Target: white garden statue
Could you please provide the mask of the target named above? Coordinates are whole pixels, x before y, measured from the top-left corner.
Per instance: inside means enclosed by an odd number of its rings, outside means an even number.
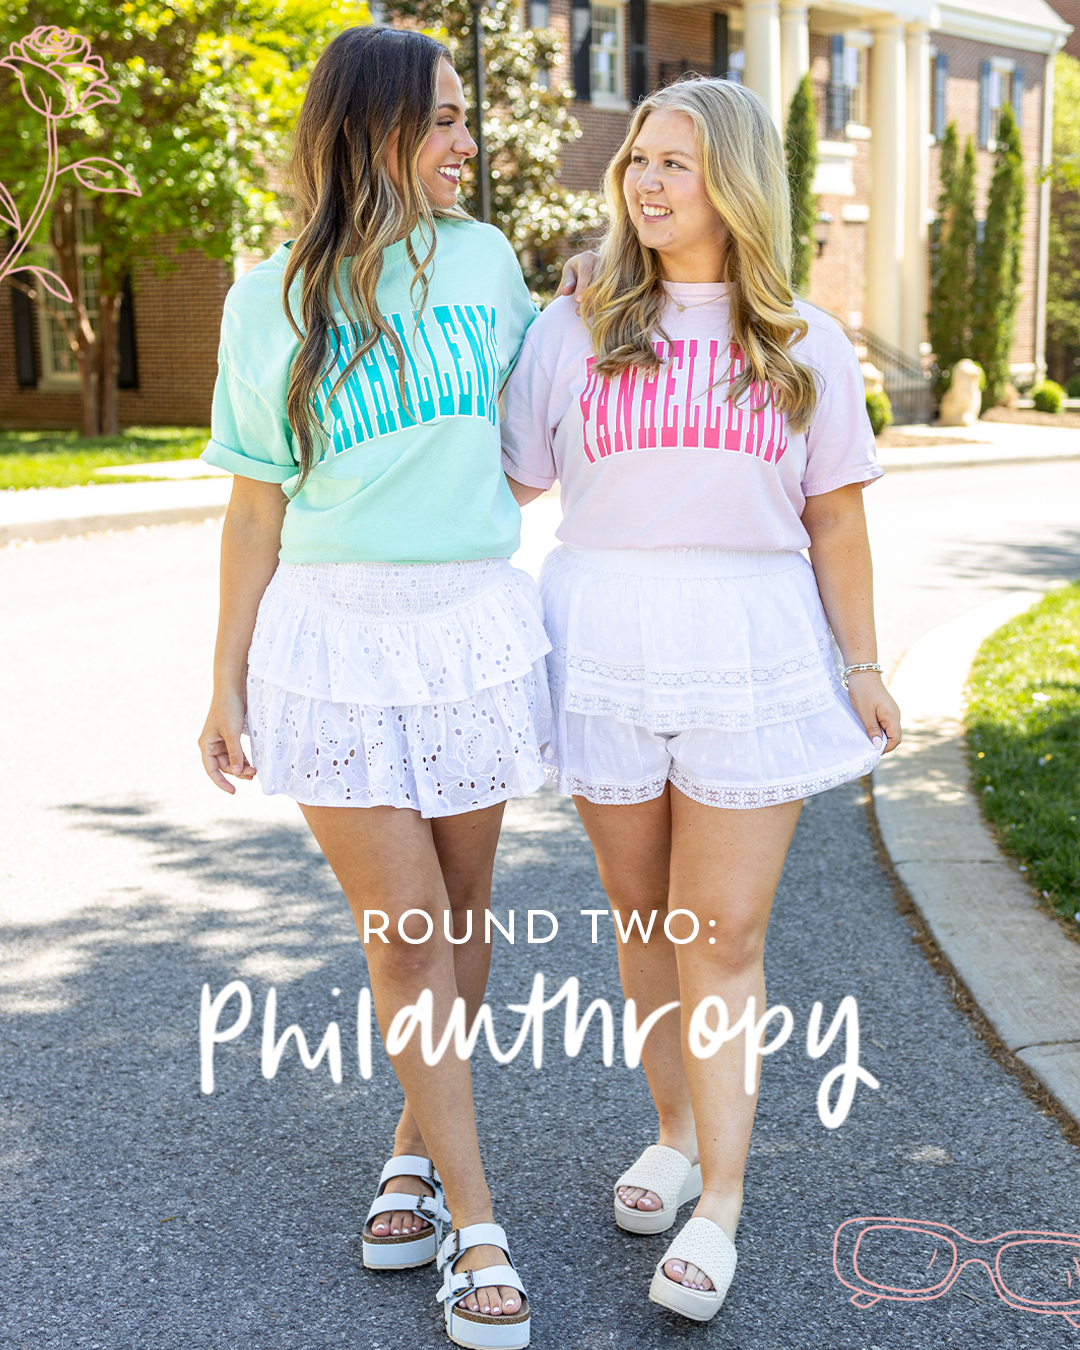
[[[867,397],[873,394],[884,392],[884,374],[868,360],[861,360],[860,366],[864,382],[864,389]]]
[[[982,399],[980,386],[982,375],[980,367],[971,359],[961,359],[953,368],[950,385],[941,402],[938,423],[943,426],[970,426],[975,424],[980,413]]]

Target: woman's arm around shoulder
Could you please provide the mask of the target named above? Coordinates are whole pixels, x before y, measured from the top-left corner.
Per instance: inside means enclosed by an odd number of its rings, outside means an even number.
[[[219,622],[214,661],[214,688],[211,705],[199,742],[204,769],[217,786],[232,795],[236,790],[223,775],[251,779],[256,772],[244,753],[240,737],[245,718],[247,657],[259,604],[277,566],[282,527],[287,501],[280,484],[236,475],[222,533]]]

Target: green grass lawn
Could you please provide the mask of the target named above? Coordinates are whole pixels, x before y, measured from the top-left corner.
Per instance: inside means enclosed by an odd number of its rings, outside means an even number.
[[[1033,608],[996,631],[980,648],[972,670],[967,717],[968,742],[973,788],[1005,851],[1018,860],[1032,883],[1058,912],[1072,919],[1080,910],[1080,605],[1080,582],[1054,591]]]
[[[94,476],[94,470],[102,466],[196,458],[205,447],[209,432],[203,428],[173,427],[127,428],[117,435],[85,438],[75,431],[40,431],[0,432],[0,490],[42,487],[60,487],[122,480]],[[132,481],[131,476],[125,475],[123,481]]]

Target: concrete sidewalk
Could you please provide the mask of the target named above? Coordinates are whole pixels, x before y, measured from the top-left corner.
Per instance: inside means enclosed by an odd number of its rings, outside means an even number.
[[[100,531],[197,521],[224,515],[231,490],[231,477],[217,475],[201,479],[63,487],[0,491],[0,544],[24,540],[42,541]]]
[[[879,461],[886,470],[892,472],[1080,459],[1080,429],[1073,427],[1056,427],[979,421],[972,427],[902,426],[892,430],[925,443],[903,447],[880,446],[878,450]]]
[[[1080,949],[1040,907],[1018,869],[1000,851],[969,788],[963,726],[964,690],[974,656],[984,638],[1042,597],[1040,592],[1021,591],[994,601],[928,633],[909,649],[889,686],[904,715],[904,739],[900,747],[882,760],[873,775],[873,802],[885,846],[901,880],[937,942],[1006,1047],[1031,1070],[1064,1111],[1080,1124]]]

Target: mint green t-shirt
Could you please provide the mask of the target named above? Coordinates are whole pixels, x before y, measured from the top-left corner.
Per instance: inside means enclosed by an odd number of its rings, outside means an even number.
[[[393,348],[381,338],[328,403],[328,392],[357,347],[343,313],[338,311],[340,345],[334,365],[316,395],[326,435],[322,457],[299,492],[294,436],[285,412],[289,370],[300,344],[282,308],[282,283],[289,243],[238,280],[226,297],[210,440],[202,458],[235,474],[282,485],[290,499],[283,524],[280,557],[283,562],[434,562],[510,556],[519,544],[520,516],[501,469],[498,395],[536,311],[509,243],[497,229],[475,221],[437,221],[437,241],[426,306],[418,316],[409,293],[413,272],[402,240],[385,249],[377,299],[380,310],[399,336],[406,355],[406,404],[401,403]],[[291,307],[299,320],[299,283]]]

